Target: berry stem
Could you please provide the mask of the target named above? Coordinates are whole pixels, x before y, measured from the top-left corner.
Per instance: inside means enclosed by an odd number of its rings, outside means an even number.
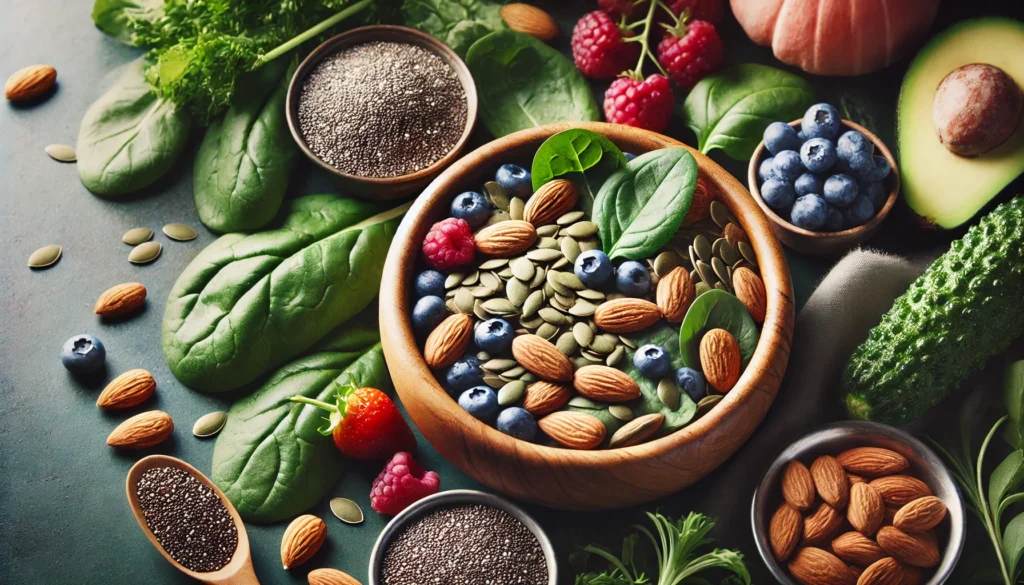
[[[292,396],[289,400],[293,402],[307,404],[315,406],[333,413],[337,413],[340,412],[338,407],[325,402],[301,396]]]
[[[660,0],[649,0],[649,5],[646,16],[642,21],[638,21],[628,26],[630,30],[638,24],[643,24],[642,33],[636,37],[641,47],[640,56],[635,70],[626,74],[638,80],[643,81],[643,76],[642,71],[645,58],[649,58],[663,75],[667,76],[667,74],[660,64],[650,51],[649,39],[654,20],[654,15],[656,10],[659,6],[668,10]]]

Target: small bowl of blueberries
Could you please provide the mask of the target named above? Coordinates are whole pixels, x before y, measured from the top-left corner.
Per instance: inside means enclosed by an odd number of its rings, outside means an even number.
[[[895,204],[899,189],[899,175],[892,154],[880,139],[862,126],[842,119],[834,106],[820,102],[809,108],[802,119],[787,123],[779,121],[769,125],[750,161],[748,181],[751,194],[772,222],[776,235],[788,247],[804,254],[831,255],[843,253],[871,238]]]

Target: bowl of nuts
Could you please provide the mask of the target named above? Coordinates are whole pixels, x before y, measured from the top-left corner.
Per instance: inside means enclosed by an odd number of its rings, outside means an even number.
[[[386,260],[380,298],[381,341],[397,392],[415,425],[442,454],[472,478],[506,495],[563,509],[604,509],[652,501],[690,485],[720,465],[752,434],[772,403],[787,362],[793,323],[792,286],[785,260],[769,222],[740,183],[711,160],[666,136],[617,125],[593,123],[551,125],[519,132],[484,145],[451,166],[424,191],[402,221]]]
[[[889,426],[871,422],[853,421],[832,424],[814,431],[787,447],[768,469],[755,492],[752,507],[753,530],[759,553],[778,582],[787,585],[868,585],[880,583],[905,583],[940,585],[950,577],[964,544],[966,522],[964,502],[952,476],[933,451],[909,434]]]

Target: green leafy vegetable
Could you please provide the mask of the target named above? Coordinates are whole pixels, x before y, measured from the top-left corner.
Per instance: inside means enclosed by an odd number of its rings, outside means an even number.
[[[97,27],[103,32],[128,44],[137,45],[137,37],[135,30],[137,21],[153,22],[163,15],[163,0],[95,0],[92,17]]]
[[[200,391],[219,392],[241,387],[311,347],[324,335],[366,307],[378,293],[383,263],[396,228],[409,204],[377,214],[374,205],[328,195],[311,195],[292,200],[284,211],[284,220],[279,228],[250,235],[234,233],[222,236],[199,254],[180,275],[170,294],[163,319],[162,346],[172,373],[185,384]]]
[[[758,342],[759,334],[756,324],[743,304],[737,297],[724,291],[715,289],[698,296],[691,305],[684,317],[679,335],[682,362],[686,366],[700,371],[699,345],[703,337],[709,330],[718,328],[726,330],[737,340],[742,358],[743,368],[749,363]]]
[[[1004,434],[1011,446],[1017,449],[1024,448],[1024,360],[1011,363],[1008,368],[1004,383],[1004,400],[1009,416],[1009,423]]]
[[[232,104],[224,116],[211,123],[198,150],[193,170],[193,189],[197,212],[204,225],[218,233],[256,230],[268,224],[277,213],[286,191],[289,177],[297,158],[297,149],[285,119],[285,103],[288,84],[295,67],[281,61],[275,61],[260,69],[248,74],[239,81],[239,90],[232,99]]]
[[[791,73],[763,65],[749,63],[734,65],[701,80],[688,95],[683,106],[684,119],[697,136],[700,151],[705,154],[716,148],[721,149],[730,157],[741,160],[749,159],[761,140],[765,128],[774,121],[788,121],[801,117],[807,108],[815,103],[815,95],[810,85],[800,77]]]
[[[81,123],[76,149],[78,159],[77,168],[83,184],[94,193],[110,197],[122,196],[139,190],[153,183],[171,168],[183,152],[191,125],[190,117],[185,112],[154,93],[143,77],[144,61],[141,57],[128,65],[111,88],[89,107]]]
[[[698,173],[696,161],[686,149],[679,147],[658,149],[639,156],[611,175],[601,188],[594,204],[594,221],[598,226],[605,253],[612,259],[624,258],[638,260],[651,256],[669,241],[679,228],[691,203]]]
[[[451,48],[461,57],[465,58],[466,54],[473,43],[490,33],[508,29],[500,15],[500,4],[479,0],[405,0],[402,5],[402,14],[406,25],[423,31],[443,42]]]
[[[513,31],[507,30],[492,33],[475,42],[467,53],[466,62],[474,78],[479,95],[481,119],[486,127],[494,136],[499,137],[520,130],[550,123],[570,121],[595,121],[600,119],[600,114],[589,85],[572,62],[559,52],[533,37]]]
[[[580,193],[580,206],[588,215],[592,213],[595,195],[606,180],[613,172],[626,165],[626,159],[622,152],[606,137],[588,130],[575,128],[560,132],[548,138],[538,149],[533,160],[531,173],[534,191],[552,179],[564,176],[574,181]]]

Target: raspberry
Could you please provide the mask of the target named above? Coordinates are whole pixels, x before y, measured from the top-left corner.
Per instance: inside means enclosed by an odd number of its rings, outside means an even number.
[[[473,236],[470,226],[464,219],[454,218],[448,218],[433,225],[424,240],[422,250],[428,265],[435,269],[444,271],[468,264],[473,260],[475,248]]]
[[[692,20],[666,32],[657,49],[658,60],[669,75],[672,81],[682,89],[688,91],[704,77],[718,70],[723,62],[723,44],[713,24],[700,20]]]
[[[584,15],[577,23],[573,31],[571,43],[575,63],[579,70],[589,77],[597,79],[610,79],[633,66],[639,57],[640,47],[638,43],[627,42],[623,39],[622,32],[607,12],[599,10]]]
[[[681,16],[685,10],[689,21],[698,20],[709,22],[713,24],[719,24],[724,17],[725,12],[723,0],[668,0],[665,3],[672,12],[678,16]]]
[[[604,108],[606,119],[610,122],[661,132],[667,127],[672,113],[674,100],[668,78],[659,74],[653,74],[643,81],[630,77],[623,77],[614,81],[605,93]]]
[[[440,481],[438,474],[433,471],[425,471],[408,452],[398,452],[391,459],[373,483],[370,496],[372,508],[380,514],[395,515],[416,501],[439,491]]]

